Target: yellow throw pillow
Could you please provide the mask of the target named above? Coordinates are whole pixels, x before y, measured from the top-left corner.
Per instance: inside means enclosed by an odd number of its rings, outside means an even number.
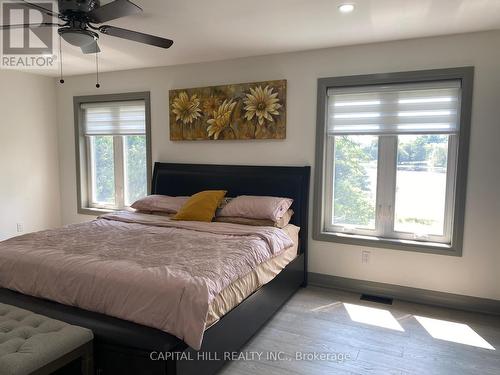
[[[195,194],[189,198],[179,210],[178,212],[172,219],[176,220],[193,221],[198,221],[211,222],[218,207],[225,195],[227,191],[219,190],[207,190]]]

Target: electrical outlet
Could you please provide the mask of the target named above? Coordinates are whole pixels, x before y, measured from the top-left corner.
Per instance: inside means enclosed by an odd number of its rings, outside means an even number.
[[[20,233],[24,232],[24,225],[21,223],[17,223],[17,232]]]
[[[370,260],[370,253],[371,255],[370,251],[368,251],[364,250],[363,252],[362,250],[362,264],[368,264]]]

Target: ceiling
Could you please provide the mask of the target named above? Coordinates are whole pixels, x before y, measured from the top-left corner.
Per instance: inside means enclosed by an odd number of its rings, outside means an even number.
[[[135,0],[144,10],[143,14],[119,19],[110,24],[173,39],[175,43],[171,49],[165,50],[103,35],[99,42],[102,52],[100,56],[100,68],[104,71],[110,71],[218,60],[293,51],[439,35],[451,34],[496,29],[500,29],[500,0],[355,0],[351,1],[329,0]],[[65,75],[95,72],[94,56],[82,55],[79,49],[66,44],[63,49]],[[341,14],[336,7],[345,2],[353,3],[357,7],[351,14]],[[57,71],[39,71],[43,74],[57,75]]]

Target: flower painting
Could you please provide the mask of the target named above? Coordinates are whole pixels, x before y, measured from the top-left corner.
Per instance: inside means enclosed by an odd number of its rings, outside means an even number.
[[[176,121],[180,121],[184,124],[190,124],[198,118],[201,117],[200,101],[196,95],[188,96],[186,92],[181,92],[174,100],[172,106],[172,111],[176,118]]]
[[[277,98],[278,94],[277,92],[273,93],[273,87],[267,86],[263,89],[261,85],[254,88],[250,88],[250,93],[246,94],[246,97],[243,102],[244,102],[245,117],[250,121],[252,120],[254,116],[256,117],[260,126],[264,124],[267,119],[270,122],[274,122],[272,115],[279,115],[278,109],[282,106],[279,99]]]
[[[235,140],[258,139],[284,139],[286,135],[286,80],[260,82],[188,89],[171,90],[169,94],[170,122],[170,139],[175,141],[186,140]]]

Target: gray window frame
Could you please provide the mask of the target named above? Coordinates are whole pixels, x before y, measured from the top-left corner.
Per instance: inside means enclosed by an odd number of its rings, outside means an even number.
[[[147,190],[149,195],[151,190],[152,170],[151,131],[151,115],[150,92],[132,92],[130,93],[109,94],[99,95],[77,96],[73,97],[74,118],[76,170],[77,184],[77,212],[81,214],[94,216],[113,211],[109,209],[91,208],[88,203],[89,199],[89,190],[87,158],[87,149],[84,135],[83,134],[83,112],[81,109],[81,104],[92,103],[96,103],[139,100],[144,101],[145,105],[146,129],[147,170]]]
[[[474,66],[414,71],[324,78],[318,79],[317,96],[317,116],[314,205],[313,224],[313,240],[334,242],[354,245],[420,252],[453,256],[462,256],[467,183],[472,104],[474,72]],[[406,240],[350,235],[325,231],[323,227],[324,223],[324,207],[325,165],[327,113],[327,89],[334,88],[401,83],[416,83],[443,80],[461,80],[462,90],[460,117],[460,127],[458,143],[458,151],[453,216],[453,227],[451,235],[451,244],[443,245],[421,241],[410,241]]]

